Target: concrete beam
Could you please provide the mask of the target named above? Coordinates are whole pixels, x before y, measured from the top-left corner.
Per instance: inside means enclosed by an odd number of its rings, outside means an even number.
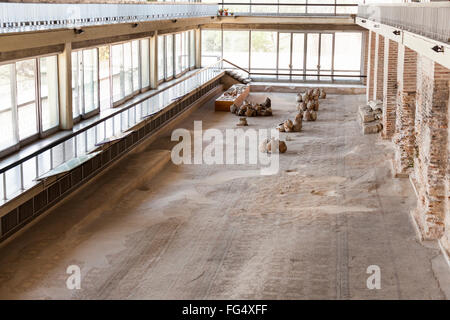
[[[263,23],[262,21],[259,23],[248,24],[242,23],[232,23],[234,24],[226,23],[213,23],[205,24],[200,27],[203,29],[229,29],[234,30],[238,29],[247,30],[249,29],[254,30],[270,30],[303,31],[311,30],[330,31],[363,31],[363,28],[355,24],[351,25],[343,24],[338,25],[328,24],[291,24],[269,23],[271,22]]]
[[[3,35],[0,38],[0,47],[2,52],[25,50],[29,49],[55,45],[59,45],[70,42],[73,43],[83,43],[87,46],[94,45],[92,41],[95,40],[109,39],[109,43],[123,41],[120,37],[126,36],[130,38],[149,37],[157,30],[161,33],[165,33],[196,28],[199,24],[210,23],[211,19],[210,17],[203,18],[188,18],[177,20],[171,20],[144,22],[139,23],[135,28],[132,24],[118,24],[84,27],[82,28],[84,32],[76,35],[72,29],[61,29],[46,31],[28,32]],[[81,44],[74,44],[74,48],[81,48]]]
[[[450,44],[431,39],[417,34],[374,21],[357,17],[356,22],[358,25],[399,43],[434,61],[442,65],[447,68],[450,68]],[[445,52],[437,52],[431,49],[437,45],[442,47]],[[400,35],[395,35],[393,31],[400,31]]]

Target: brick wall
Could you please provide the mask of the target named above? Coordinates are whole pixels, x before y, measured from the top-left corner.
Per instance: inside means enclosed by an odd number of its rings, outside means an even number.
[[[375,63],[374,61],[375,57],[376,39],[376,35],[373,31],[369,31],[368,36],[368,50],[367,73],[367,90],[366,88],[367,96],[367,101],[373,100],[374,91],[374,67]]]
[[[409,48],[399,44],[398,49],[397,78],[396,119],[395,133],[393,140],[395,147],[395,152],[394,165],[396,174],[407,175],[413,166],[414,153],[415,147],[415,115],[417,71],[417,53]]]
[[[414,172],[418,194],[418,201],[414,216],[420,228],[425,239],[438,239],[444,235],[444,218],[446,214],[446,183],[448,154],[444,151],[448,150],[448,108],[450,71],[438,64],[419,54],[417,66],[417,84],[415,120],[416,140],[416,156],[414,162]]]
[[[375,55],[374,62],[375,62],[374,67],[374,87],[373,100],[383,100],[383,88],[384,74],[383,76],[384,70],[384,37],[376,33]]]
[[[397,87],[397,70],[398,48],[398,43],[386,38],[384,40],[384,60],[383,67],[384,65],[383,76],[384,74],[383,83],[383,126],[382,137],[386,139],[391,139],[395,131],[396,113]]]

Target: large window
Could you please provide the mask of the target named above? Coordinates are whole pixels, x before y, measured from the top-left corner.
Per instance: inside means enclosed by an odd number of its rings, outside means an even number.
[[[98,48],[92,48],[94,49],[89,49],[72,52],[72,101],[73,115],[74,119],[78,119],[82,116],[88,116],[98,112],[100,103],[99,98],[99,76],[98,53]]]
[[[202,66],[206,66],[222,57],[242,68],[249,68],[253,79],[264,78],[272,78],[284,81],[311,81],[360,80],[361,66],[362,32],[289,32],[283,31],[279,32],[267,31],[207,30],[202,30]],[[235,67],[225,63],[226,69]]]
[[[336,33],[335,36],[334,69],[334,73],[344,75],[359,75],[361,71],[361,58],[362,38],[362,34],[358,32],[354,33],[348,32],[346,33]]]
[[[103,110],[110,108],[112,105],[111,95],[110,78],[110,46],[104,46],[99,48],[99,67],[100,89],[100,109]]]
[[[190,68],[195,68],[196,58],[196,48],[195,31],[193,30],[192,29],[189,33],[189,50],[190,54],[189,59],[190,60],[189,63]]]
[[[202,30],[201,43],[202,67],[207,66],[221,59],[222,55],[222,32],[219,30]]]
[[[158,81],[170,80],[175,76],[179,76],[191,68],[195,67],[195,34],[193,30],[166,35],[162,35],[158,36]]]
[[[117,104],[121,102],[125,99],[137,93],[142,89],[148,87],[150,82],[149,55],[149,39],[143,39],[112,45],[111,48],[111,62],[112,77],[113,103]]]
[[[58,76],[57,67],[57,60],[56,56],[48,56],[23,60],[0,66],[0,126],[1,130],[0,141],[0,152],[12,148],[17,148],[21,142],[30,140],[46,134],[59,126]]]
[[[251,31],[251,56],[250,71],[257,73],[269,73],[276,72],[277,52],[277,32],[265,31]]]
[[[169,35],[165,36],[165,49],[166,55],[165,53],[166,65],[166,70],[165,79],[168,80],[172,78],[174,74],[174,55],[173,48],[174,50],[173,41],[173,35]]]
[[[158,80],[160,81],[164,80],[165,76],[165,41],[164,36],[158,36]]]
[[[249,65],[249,31],[223,31],[223,58],[243,68],[248,69]]]

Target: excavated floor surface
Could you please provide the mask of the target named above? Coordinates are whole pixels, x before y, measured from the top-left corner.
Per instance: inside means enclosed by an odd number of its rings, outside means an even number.
[[[303,122],[303,132],[282,134],[282,138],[287,140],[288,151],[280,156],[280,170],[277,175],[261,176],[258,165],[168,165],[151,180],[123,196],[114,206],[92,216],[85,210],[71,210],[70,217],[65,216],[64,206],[78,207],[72,198],[0,249],[0,298],[57,299],[291,299],[446,299],[449,293],[449,271],[437,246],[419,243],[408,213],[415,205],[415,195],[407,179],[394,179],[390,171],[390,160],[393,155],[392,145],[375,135],[363,136],[357,121],[357,108],[365,100],[363,95],[329,95],[321,103],[317,122]],[[274,117],[249,118],[249,128],[270,128],[295,115],[295,93],[271,93]],[[214,112],[211,100],[178,126],[192,130],[194,120],[203,120],[203,128],[233,129],[239,118],[229,113]],[[78,265],[81,269],[81,290],[69,290],[66,286],[68,265]],[[372,265],[379,266],[381,273],[381,289],[368,290],[366,283],[367,268]],[[157,140],[149,149],[171,149],[175,143],[167,136]],[[251,93],[250,100],[262,102],[267,94]]]

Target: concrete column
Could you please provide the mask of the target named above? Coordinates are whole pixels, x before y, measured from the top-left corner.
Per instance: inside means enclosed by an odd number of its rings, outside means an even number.
[[[363,70],[366,70],[366,76],[368,76],[368,64],[369,44],[369,33],[368,31],[364,31],[363,34],[364,53],[363,66]],[[363,84],[367,86],[368,79],[367,78],[363,78],[362,80]]]
[[[201,30],[202,29],[199,28],[195,29],[195,68],[201,68]]]
[[[376,33],[375,56],[374,63],[375,61],[374,70],[374,85],[373,100],[383,100],[383,88],[384,74],[383,76],[384,68],[384,37]]]
[[[58,74],[59,96],[60,120],[60,128],[64,130],[69,130],[73,128],[72,96],[72,62],[71,58],[72,50],[72,43],[65,43],[64,51],[60,54],[58,54]]]
[[[413,213],[414,218],[422,233],[423,239],[438,239],[444,235],[446,208],[448,199],[446,183],[447,171],[448,151],[448,115],[449,93],[450,70],[421,55],[418,57],[417,74],[417,91],[415,121],[417,156],[414,161],[414,172],[415,184],[418,195],[417,207]]]
[[[417,53],[414,51],[400,44],[398,48],[397,83],[398,88],[396,106],[396,125],[395,134],[393,140],[395,144],[395,150],[394,167],[396,176],[401,176],[406,177],[413,167],[415,146],[415,113],[417,74]]]
[[[384,74],[383,83],[383,119],[382,117],[383,130],[381,134],[384,139],[391,139],[395,131],[396,113],[397,87],[397,70],[398,48],[398,43],[385,37],[384,42],[384,67],[383,76]]]
[[[374,63],[375,57],[376,39],[376,35],[373,31],[369,31],[368,42],[368,52],[367,71],[367,75],[366,96],[367,102],[373,99],[374,93],[374,69],[375,61]]]
[[[158,34],[156,30],[154,34],[150,39],[150,85],[152,89],[157,89],[158,87],[158,69],[164,67],[158,65]]]

